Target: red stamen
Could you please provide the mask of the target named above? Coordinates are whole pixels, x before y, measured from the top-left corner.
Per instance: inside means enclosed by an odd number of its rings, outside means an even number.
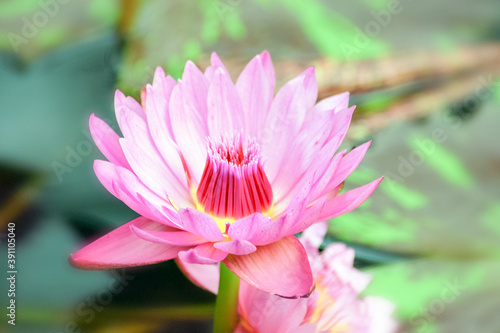
[[[200,184],[197,191],[198,202],[203,206],[206,212],[220,218],[232,218],[237,219],[258,212],[265,212],[271,207],[273,199],[272,188],[265,174],[259,147],[255,140],[249,139],[245,150],[239,134],[221,137],[218,141],[212,141],[209,137],[207,144],[207,160]]]

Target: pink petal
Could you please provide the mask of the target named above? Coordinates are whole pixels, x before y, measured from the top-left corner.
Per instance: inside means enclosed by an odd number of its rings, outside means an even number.
[[[305,179],[301,182],[300,186],[301,187],[297,186],[300,190],[295,194],[288,204],[284,213],[284,216],[286,220],[286,232],[288,232],[292,226],[303,214],[309,202],[313,179],[311,174],[307,179]],[[278,210],[278,204],[276,204],[274,209]]]
[[[344,109],[348,108],[349,96],[349,92],[344,92],[333,96],[331,96],[320,101],[316,104],[315,109],[319,111],[332,111],[337,112]]]
[[[335,112],[335,117],[333,125],[331,128],[331,132],[327,140],[335,140],[338,142],[338,146],[334,150],[332,153],[337,150],[346,134],[350,124],[352,116],[356,107],[357,106],[352,106],[346,109]]]
[[[99,149],[108,160],[112,163],[130,169],[129,163],[126,159],[121,147],[119,143],[119,137],[112,128],[99,118],[92,114],[89,121],[89,125],[92,137],[94,141]]]
[[[189,208],[187,209],[182,209],[178,211],[177,215],[180,226],[185,230],[196,235],[205,239],[208,241],[213,242],[224,240],[225,238],[214,219],[208,215],[204,213],[194,209]]]
[[[288,206],[285,212],[280,216],[271,221],[270,218],[261,214],[255,214],[233,222],[229,228],[228,234],[231,239],[243,239],[248,241],[257,246],[266,245],[275,242],[283,237],[291,235],[302,230],[295,231],[304,224],[313,223],[317,214],[312,210],[307,212],[306,208],[311,187],[311,182],[305,182],[304,186],[295,196]],[[320,206],[313,208],[317,211],[320,210]],[[318,202],[321,206],[324,202]]]
[[[328,185],[328,189],[333,189],[344,181],[357,167],[360,163],[364,157],[372,141],[369,141],[355,148],[341,159],[339,164],[333,176]]]
[[[211,55],[211,62],[212,66],[208,66],[205,71],[204,76],[207,80],[211,82],[214,78],[215,71],[219,68],[220,68],[225,71],[228,72],[226,68],[219,57],[214,51]]]
[[[398,324],[392,317],[392,315],[395,310],[395,305],[386,299],[380,297],[368,296],[364,298],[363,302],[366,306],[370,323],[369,326],[369,333],[373,333],[384,332],[390,333],[399,332]]]
[[[384,177],[381,177],[373,182],[349,191],[326,202],[325,206],[318,219],[321,220],[327,220],[347,213],[355,209],[369,197],[380,183]]]
[[[131,229],[134,234],[143,239],[148,241],[157,243],[181,246],[192,246],[201,244],[206,242],[206,240],[186,231],[181,231],[178,229],[172,228],[172,230],[158,231],[144,230],[133,224],[132,223]]]
[[[186,64],[182,77],[183,87],[183,93],[186,98],[198,112],[202,119],[206,119],[207,115],[207,98],[209,83],[206,79],[203,74],[193,62],[189,61]]]
[[[245,129],[244,124],[242,105],[235,87],[231,80],[228,73],[221,68],[218,68],[215,72],[208,91],[208,127],[211,138],[217,138],[225,133],[231,134],[235,131],[240,131]]]
[[[178,253],[187,248],[183,247],[155,243],[143,240],[132,233],[130,229],[131,223],[139,226],[143,229],[160,231],[167,227],[159,223],[147,219],[142,216],[125,224],[93,242],[76,253],[71,255],[69,259],[71,265],[78,268],[90,270],[136,266],[156,263],[168,260],[177,257]]]
[[[117,110],[124,108],[130,111],[135,113],[135,114],[143,119],[145,119],[145,115],[143,110],[141,106],[134,98],[125,96],[121,91],[117,90],[116,90],[115,94],[114,105],[115,111],[119,111]]]
[[[259,138],[263,129],[273,98],[275,82],[274,77],[274,70],[269,53],[265,51],[253,58],[241,73],[236,83],[236,87],[243,107],[245,126],[246,124],[245,133],[250,135]]]
[[[241,239],[242,240],[236,240],[214,243],[214,247],[228,253],[236,255],[246,255],[252,253],[256,251],[256,246],[249,242],[245,240]]]
[[[121,131],[126,139],[134,142],[142,148],[142,149],[147,150],[149,154],[155,153],[155,147],[153,144],[149,131],[145,117],[145,115],[141,116],[137,115],[136,113],[125,107],[120,107],[116,112],[117,120]]]
[[[171,151],[165,151],[165,156],[169,157],[168,162],[164,159],[155,144],[146,121],[133,112],[125,108],[122,108],[117,111],[118,122],[125,138],[120,140],[120,144],[129,163],[134,172],[147,186],[160,195],[164,197],[168,194],[173,201],[180,207],[189,207],[193,205],[191,193],[185,175],[179,155],[174,151],[172,146],[169,147]],[[153,100],[152,96],[148,101]]]
[[[284,226],[285,218],[280,218],[271,221],[271,218],[262,214],[256,213],[244,218],[237,220],[230,225],[228,232],[229,238],[236,240],[245,240],[257,246],[267,245],[276,241],[282,238],[285,231]]]
[[[303,72],[304,76],[304,82],[303,82],[305,90],[305,105],[308,107],[314,106],[317,100],[318,96],[318,86],[316,77],[315,72],[315,68],[312,66],[308,68]]]
[[[163,158],[167,166],[180,182],[186,182],[186,177],[182,162],[174,141],[173,132],[171,126],[168,107],[170,98],[172,91],[176,84],[175,80],[171,76],[166,77],[162,69],[159,66],[156,71],[153,86],[147,85],[146,89],[148,98],[146,102],[148,111],[146,115],[147,117],[147,124],[152,138],[155,144]]]
[[[345,149],[344,151],[337,153],[328,163],[326,169],[321,169],[317,170],[317,175],[320,175],[315,177],[316,180],[311,191],[311,200],[315,200],[320,197],[324,195],[331,190],[328,185],[334,174],[341,160],[345,153]]]
[[[194,264],[213,264],[219,262],[223,260],[227,257],[228,253],[215,248],[213,243],[206,243],[197,246],[188,250],[183,251],[179,252],[179,258],[183,261],[187,263]]]
[[[263,51],[260,56],[261,56],[261,62],[263,67],[264,73],[266,76],[268,81],[272,83],[273,87],[274,86],[275,78],[275,73],[274,68],[271,57],[268,51]]]
[[[239,308],[240,316],[247,326],[251,327],[251,332],[264,332],[287,333],[299,326],[306,316],[308,299],[288,299],[264,292],[255,288],[242,280],[239,291]]]
[[[186,162],[188,170],[195,185],[199,184],[203,171],[206,160],[207,153],[206,144],[206,138],[208,135],[208,129],[205,117],[196,106],[194,98],[190,92],[190,88],[180,80],[178,84],[173,90],[169,106],[170,117],[175,140]]]
[[[332,190],[328,183],[328,178],[322,179],[320,183],[316,183],[321,174],[327,172],[331,175],[334,171],[332,163],[337,163],[337,160],[331,160],[330,158],[339,147],[347,131],[355,106],[329,115],[333,117],[321,121],[319,122],[327,124],[326,139],[324,131],[315,127],[305,128],[297,135],[286,156],[281,163],[279,173],[272,184],[275,201],[274,207],[277,212],[281,212],[289,203],[299,189],[313,176],[315,183],[309,200],[314,200],[325,193]],[[324,187],[321,191],[317,187]],[[326,143],[322,144],[325,139]]]
[[[282,205],[286,205],[297,190],[307,178],[310,173],[316,173],[314,178],[316,182],[323,172],[329,172],[328,179],[323,179],[322,183],[326,186],[325,182],[331,178],[331,174],[334,170],[330,163],[331,158],[340,145],[348,129],[354,107],[336,112],[331,110],[323,111],[319,111],[315,109],[308,113],[304,124],[302,128],[295,138],[290,149],[290,153],[283,159],[280,171],[273,184],[277,188],[275,195],[277,206]],[[313,193],[310,200],[317,198],[320,191],[313,186]]]
[[[317,324],[315,323],[307,323],[291,330],[290,333],[317,333]],[[318,333],[328,333],[331,331],[322,331]]]
[[[94,163],[94,170],[99,180],[108,191],[123,202],[133,210],[142,215],[150,219],[158,221],[171,226],[175,226],[176,217],[171,214],[166,214],[170,210],[163,210],[163,207],[173,209],[170,203],[159,197],[148,188],[129,170],[106,161],[96,160]],[[145,205],[141,198],[144,198],[149,204]]]
[[[216,52],[212,52],[211,57],[211,62],[212,66],[215,70],[219,68],[223,69],[226,72],[228,72],[225,66]]]
[[[246,282],[255,287],[266,292],[277,294],[281,296],[290,298],[307,297],[310,293],[314,283],[311,270],[305,249],[300,242],[294,236],[290,236],[265,246],[258,247],[256,252],[246,255],[241,256],[235,255],[228,255],[224,262],[228,268]]]
[[[321,254],[320,260],[323,264],[318,274],[325,275],[335,275],[338,280],[333,281],[332,288],[335,288],[339,281],[347,286],[348,284],[357,295],[366,288],[372,279],[372,276],[358,270],[353,267],[355,253],[353,249],[347,248],[345,244],[339,243],[333,243],[328,246]]]
[[[322,148],[309,146],[309,147],[300,146],[294,150],[294,153],[289,156],[282,167],[281,173],[274,182],[277,189],[274,193],[275,202],[274,206],[275,212],[280,212],[286,208],[299,190],[303,188],[308,181],[315,185],[317,179],[322,172],[324,173],[331,161],[334,150],[338,147],[339,141],[335,140],[331,140],[325,144]],[[315,193],[309,193],[309,201],[314,200]],[[299,150],[310,151],[309,153],[300,153]],[[315,138],[311,141],[319,143]],[[314,186],[312,186],[311,191],[314,192]],[[303,134],[298,136],[304,138]]]
[[[120,139],[121,146],[134,172],[143,183],[160,196],[165,198],[169,198],[179,207],[192,207],[194,204],[187,183],[180,184],[176,177],[158,155],[151,155],[141,149],[141,147],[132,141],[125,139]]]
[[[314,73],[314,69],[311,67],[289,82],[279,90],[271,105],[268,117],[266,120],[265,131],[261,139],[263,156],[268,158],[265,167],[267,176],[274,188],[276,178],[280,173],[285,160],[291,156],[298,153],[293,150],[295,140],[302,126],[308,110],[313,107],[317,94],[317,85]]]
[[[171,76],[167,76],[162,68],[158,66],[155,71],[155,72],[152,85],[156,93],[160,95],[164,96],[164,98],[168,100],[171,94],[172,90],[176,83],[176,82]]]
[[[308,229],[304,230],[299,239],[306,249],[311,248],[318,250],[323,241],[325,235],[326,235],[328,224],[325,220],[311,225]]]
[[[319,220],[318,218],[324,207],[328,198],[324,197],[315,202],[312,206],[308,207],[297,221],[293,225],[288,232],[286,233],[290,235],[295,234],[301,232]]]
[[[147,118],[149,131],[154,143],[163,159],[164,162],[170,173],[176,178],[178,183],[182,184],[186,187],[189,185],[183,165],[182,160],[176,145],[171,136],[169,126],[168,107],[163,97],[157,97],[157,94],[153,93],[152,88],[149,84],[146,88],[149,96],[147,104],[149,105],[148,109]]]
[[[218,294],[219,280],[219,263],[209,265],[207,264],[193,264],[187,263],[183,261],[178,258],[174,259],[182,271],[193,283],[202,288],[214,294]]]

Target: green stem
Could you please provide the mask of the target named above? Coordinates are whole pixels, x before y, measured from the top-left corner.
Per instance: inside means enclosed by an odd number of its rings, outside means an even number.
[[[214,328],[213,333],[233,333],[238,322],[238,294],[240,281],[238,277],[234,274],[222,263],[220,265],[220,272],[219,289],[215,307]]]

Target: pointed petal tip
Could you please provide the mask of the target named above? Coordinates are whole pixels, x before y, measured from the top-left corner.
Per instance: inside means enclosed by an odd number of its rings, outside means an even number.
[[[274,90],[275,81],[275,77],[274,68],[271,57],[270,53],[266,50],[260,54],[260,59],[261,65],[264,70],[264,72],[272,87]]]
[[[315,73],[315,66],[311,66],[307,68],[306,69],[304,72],[305,73],[308,75],[314,75]]]
[[[97,265],[94,263],[82,260],[74,257],[78,253],[74,254],[71,254],[68,258],[68,264],[74,268],[84,270],[98,270],[102,269],[111,268],[112,267],[101,267]]]
[[[118,89],[116,89],[115,92],[115,103],[116,101],[120,101],[122,100],[126,97],[125,94]]]
[[[165,72],[161,66],[157,66],[155,70],[155,74],[153,75],[160,77],[164,77],[166,76]]]
[[[350,92],[348,91],[344,91],[346,92],[339,93],[338,96],[342,96],[344,98],[349,98],[350,96]]]
[[[152,223],[162,226],[158,223],[143,217],[139,217],[115,229],[85,246],[75,253],[70,255],[69,260],[70,265],[77,268],[87,270],[96,270],[116,268],[138,266],[153,264],[169,260],[178,256],[179,251],[186,250],[187,247],[174,246],[165,244],[159,244],[143,240],[131,232],[130,225],[137,223],[139,227],[147,227]]]
[[[102,270],[122,267],[122,266],[110,264],[106,265],[90,261],[80,258],[79,257],[79,252],[75,253],[73,253],[68,257],[68,261],[69,265],[76,269],[93,271],[94,270]]]
[[[89,118],[89,127],[91,132],[92,132],[94,127],[96,126],[96,122],[97,122],[99,118],[94,114],[96,113],[92,113]]]
[[[188,60],[185,65],[184,72],[187,70],[190,70],[195,68],[198,69],[196,65],[193,61],[189,60]]]
[[[214,51],[211,53],[211,57],[212,65],[214,61],[219,60],[220,60],[219,56],[218,56],[217,52]]]
[[[212,66],[216,67],[220,66],[220,65],[222,62],[220,58],[216,52],[212,52],[211,55],[211,62]]]
[[[68,258],[68,261],[69,265],[75,268],[79,268],[77,266],[76,260],[75,262],[73,255],[74,255],[72,252]]]
[[[360,151],[364,153],[361,155],[365,156],[364,155],[369,148],[372,142],[372,140],[368,140],[368,141],[363,143],[358,146],[354,147],[353,148],[351,151],[355,149],[359,150]]]
[[[302,78],[303,82],[307,85],[314,77],[315,80],[315,68],[314,66],[310,66],[299,74],[297,77]]]
[[[100,175],[102,170],[109,167],[109,164],[110,162],[103,160],[99,159],[95,159],[93,162],[93,167],[94,173],[98,176]],[[105,173],[104,171],[103,173]]]

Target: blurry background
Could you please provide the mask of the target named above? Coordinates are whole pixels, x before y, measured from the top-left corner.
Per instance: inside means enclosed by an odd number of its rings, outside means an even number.
[[[137,98],[141,87],[151,80],[155,66],[163,66],[171,76],[179,77],[188,58],[205,68],[212,50],[219,54],[235,78],[249,58],[267,48],[276,66],[278,86],[310,65],[316,65],[321,97],[348,90],[352,92],[351,104],[358,105],[345,149],[372,138],[373,144],[361,166],[346,182],[347,189],[384,175],[386,179],[372,197],[354,212],[335,219],[330,225],[328,242],[342,240],[357,250],[356,266],[373,274],[375,278],[365,294],[385,296],[397,305],[396,317],[403,323],[402,332],[500,333],[500,130],[500,1],[491,0],[467,1],[357,0],[349,1],[253,0],[139,1],[1,0],[0,9],[0,257],[6,272],[7,223],[16,222],[17,258],[17,316],[15,331],[2,312],[0,330],[20,332],[210,332],[214,297],[189,283],[172,262],[114,272],[81,272],[67,265],[67,258],[83,241],[101,235],[137,215],[105,191],[92,172],[92,160],[102,157],[89,136],[88,119],[93,112],[117,129],[112,106],[116,87]],[[0,279],[3,310],[7,305],[7,280]]]

